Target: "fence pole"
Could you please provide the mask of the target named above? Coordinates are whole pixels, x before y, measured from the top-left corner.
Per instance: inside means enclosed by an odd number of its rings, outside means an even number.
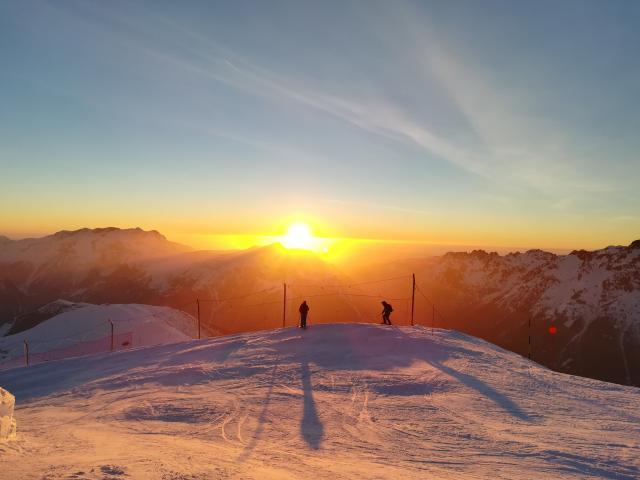
[[[411,308],[411,326],[414,326],[414,314],[415,298],[416,282],[415,278],[415,274],[412,274],[412,287]]]
[[[27,340],[26,339],[24,340],[25,360],[26,366],[29,366],[29,348]]]
[[[431,331],[432,329],[432,335],[433,335],[435,323],[435,313],[436,315],[435,308],[435,304],[432,304],[432,326]]]
[[[198,333],[198,339],[201,339],[201,325],[200,310],[200,306],[199,299],[198,297],[196,301],[197,305],[197,313]]]
[[[283,283],[283,310],[282,327],[285,328],[286,316],[286,305],[287,291],[287,287],[286,283]]]
[[[111,319],[107,319],[110,324],[111,335],[110,350],[112,353],[114,350],[114,325]]]
[[[528,324],[528,359],[531,360],[531,318],[529,315]]]

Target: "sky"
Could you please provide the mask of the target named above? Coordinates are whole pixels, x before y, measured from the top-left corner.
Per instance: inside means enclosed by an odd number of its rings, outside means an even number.
[[[171,239],[204,248],[234,243],[228,239],[276,235],[294,221],[309,222],[317,236],[539,248],[598,248],[640,239],[640,3],[631,1],[435,2],[188,1],[34,2],[0,1],[0,234],[15,238],[41,235],[64,229],[107,226],[155,228]]]

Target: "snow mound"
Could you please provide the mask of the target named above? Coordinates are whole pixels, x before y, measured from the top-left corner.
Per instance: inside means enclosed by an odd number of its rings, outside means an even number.
[[[65,311],[23,332],[0,338],[0,368],[17,366],[25,363],[25,340],[28,345],[30,363],[78,356],[93,353],[137,347],[179,342],[193,338],[197,332],[197,320],[184,312],[167,307],[133,304],[94,305],[90,304],[74,304],[74,308]],[[111,323],[113,323],[114,339],[111,346]]]
[[[12,394],[0,387],[0,442],[14,439],[16,436],[16,421],[13,417],[15,402],[15,398]]]
[[[573,479],[631,479],[640,478],[640,390],[553,372],[479,339],[446,330],[361,324],[322,324],[304,331],[294,328],[221,337],[64,360],[0,372],[0,381],[21,400],[16,413],[21,425],[21,449],[3,453],[7,478],[72,478],[78,472],[114,472],[135,479],[282,478],[342,478],[525,479],[536,478]]]

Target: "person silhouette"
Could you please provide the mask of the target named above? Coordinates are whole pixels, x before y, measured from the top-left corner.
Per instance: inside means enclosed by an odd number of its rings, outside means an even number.
[[[301,304],[299,308],[300,316],[300,328],[306,329],[306,325],[307,317],[309,311],[309,307],[306,302],[306,300],[301,303]]]
[[[382,316],[383,322],[381,323],[391,325],[390,316],[390,315],[393,311],[392,305],[388,303],[385,301],[380,302],[383,306]]]

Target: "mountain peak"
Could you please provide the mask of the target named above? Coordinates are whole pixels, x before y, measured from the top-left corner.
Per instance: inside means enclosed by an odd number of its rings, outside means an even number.
[[[156,230],[152,230],[146,231],[139,227],[130,228],[108,227],[99,227],[97,228],[83,228],[75,230],[62,230],[55,233],[51,236],[58,238],[66,238],[85,234],[100,235],[106,235],[114,233],[129,234],[139,235],[156,236],[161,239],[166,240],[165,236],[161,234]]]

